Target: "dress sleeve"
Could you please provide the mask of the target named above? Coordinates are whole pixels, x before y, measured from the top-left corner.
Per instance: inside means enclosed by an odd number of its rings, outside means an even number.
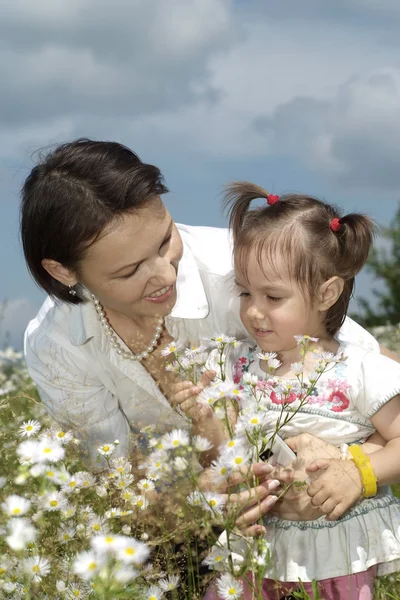
[[[370,418],[378,412],[387,402],[400,393],[400,364],[383,355],[372,352],[366,354],[362,361],[361,368],[362,377],[361,386],[361,391],[356,402],[358,410],[367,418]]]
[[[84,460],[92,471],[103,470],[107,465],[103,459],[97,460],[97,447],[118,439],[119,443],[113,456],[129,456],[132,449],[132,436],[128,420],[120,408],[118,400],[102,383],[97,377],[91,374],[89,367],[85,368],[84,362],[75,357],[65,349],[51,340],[47,340],[45,344],[41,344],[40,357],[30,345],[25,343],[25,357],[28,370],[38,389],[41,400],[50,416],[61,426],[71,430],[80,442],[80,447]]]
[[[351,343],[362,347],[371,352],[380,352],[379,343],[371,334],[357,323],[348,317],[347,316],[341,328],[335,337],[337,338],[339,342]]]

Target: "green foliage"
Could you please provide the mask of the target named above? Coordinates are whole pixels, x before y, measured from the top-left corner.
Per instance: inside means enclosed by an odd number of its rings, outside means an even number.
[[[384,243],[373,248],[367,263],[367,270],[373,273],[377,281],[381,284],[380,289],[373,288],[372,292],[377,299],[377,305],[376,309],[371,306],[370,302],[364,299],[359,301],[364,313],[361,315],[356,315],[353,317],[366,327],[373,327],[388,324],[397,325],[400,321],[400,205],[390,226],[382,229],[382,235]]]

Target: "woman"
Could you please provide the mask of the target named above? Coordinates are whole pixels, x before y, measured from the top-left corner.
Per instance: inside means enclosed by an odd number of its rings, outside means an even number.
[[[25,336],[25,354],[28,370],[36,384],[46,409],[59,424],[74,431],[93,469],[103,468],[97,461],[98,446],[119,439],[118,454],[128,456],[132,445],[132,434],[152,425],[160,434],[175,427],[188,428],[188,420],[173,409],[168,400],[174,379],[172,374],[166,372],[161,350],[174,339],[195,344],[203,336],[210,336],[219,331],[244,338],[229,277],[232,266],[230,240],[226,229],[175,225],[160,197],[168,191],[158,168],[144,163],[129,149],[117,143],[92,141],[83,139],[63,145],[44,157],[32,171],[22,187],[21,232],[26,262],[37,284],[49,294],[36,318],[29,323]],[[347,320],[340,333],[342,339],[357,337],[360,344],[378,350],[378,345],[373,337],[352,321]]]

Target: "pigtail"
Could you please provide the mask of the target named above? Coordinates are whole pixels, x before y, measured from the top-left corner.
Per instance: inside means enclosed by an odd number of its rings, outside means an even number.
[[[233,233],[233,239],[236,240],[244,222],[251,203],[254,199],[261,198],[268,198],[268,192],[261,187],[246,181],[236,181],[226,186],[224,195],[223,206],[229,218],[229,226]]]
[[[356,213],[352,213],[340,218],[340,230],[334,235],[338,235],[339,241],[342,248],[341,265],[341,272],[348,277],[353,277],[360,271],[367,261],[369,253],[373,244],[374,238],[377,233],[377,227],[373,220],[365,215]]]

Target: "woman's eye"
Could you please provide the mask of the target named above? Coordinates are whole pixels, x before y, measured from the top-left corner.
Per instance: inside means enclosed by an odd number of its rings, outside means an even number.
[[[250,294],[247,292],[242,291],[240,292],[239,293],[239,297],[248,297]]]
[[[171,234],[166,238],[165,238],[161,245],[161,247],[165,245],[171,240],[172,234]]]
[[[273,302],[278,302],[283,299],[279,297],[276,297],[268,296],[269,297],[267,298]]]
[[[137,271],[139,267],[139,264],[135,269],[126,275],[121,276],[122,279],[127,279],[134,275]]]

